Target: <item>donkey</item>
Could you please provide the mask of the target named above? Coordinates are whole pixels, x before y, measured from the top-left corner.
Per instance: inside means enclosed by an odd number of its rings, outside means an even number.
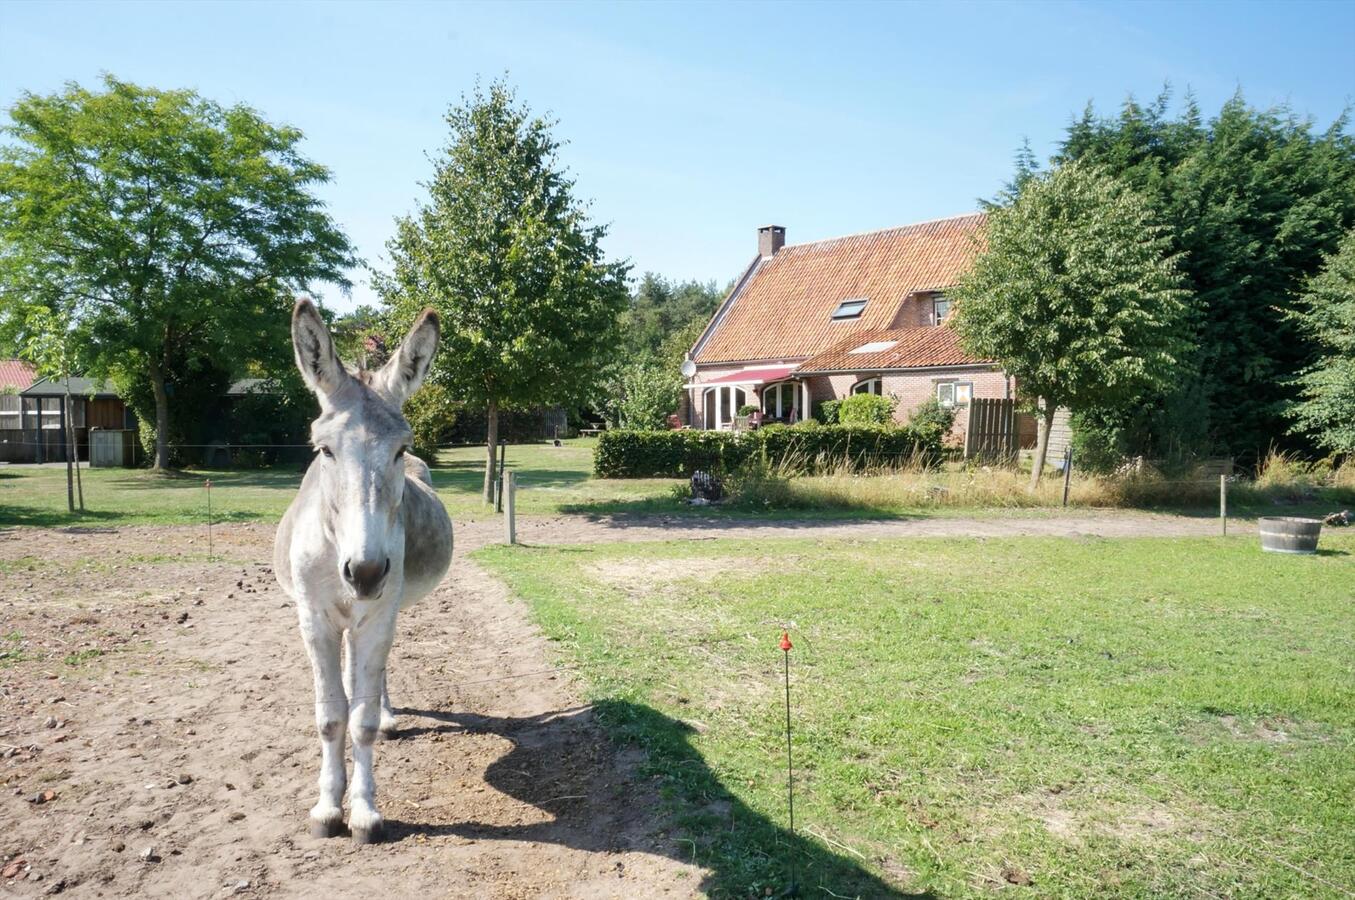
[[[355,843],[366,844],[381,838],[383,820],[374,803],[373,746],[379,732],[388,736],[397,726],[386,686],[387,663],[399,610],[430,592],[448,570],[453,549],[450,517],[433,490],[427,465],[409,452],[411,431],[401,412],[402,403],[422,384],[439,341],[440,323],[434,310],[424,311],[390,361],[378,371],[350,373],[338,360],[329,331],[311,301],[302,298],[292,312],[292,335],[296,361],[304,380],[320,401],[321,413],[310,429],[316,455],[277,531],[274,550],[275,573],[284,591],[295,601],[302,638],[312,666],[321,754],[318,801],[309,813],[312,836],[333,837],[342,831],[342,803],[345,786],[345,725],[352,740],[353,778],[349,795],[349,828]]]

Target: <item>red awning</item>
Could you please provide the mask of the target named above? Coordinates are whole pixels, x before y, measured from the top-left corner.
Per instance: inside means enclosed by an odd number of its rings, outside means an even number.
[[[798,367],[794,365],[770,367],[750,367],[700,383],[702,386],[721,384],[752,385],[759,385],[782,380]]]

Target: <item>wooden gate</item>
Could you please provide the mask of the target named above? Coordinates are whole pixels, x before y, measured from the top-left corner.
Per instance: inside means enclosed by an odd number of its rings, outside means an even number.
[[[964,459],[975,457],[1005,463],[1015,458],[1018,448],[1015,402],[1011,399],[983,398],[972,398],[969,403],[964,445]]]

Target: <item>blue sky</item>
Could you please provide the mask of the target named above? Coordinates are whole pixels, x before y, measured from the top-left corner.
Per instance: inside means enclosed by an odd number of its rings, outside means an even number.
[[[792,243],[964,213],[995,191],[1010,174],[1012,153],[1024,135],[1044,157],[1088,100],[1113,111],[1129,93],[1151,99],[1168,80],[1179,94],[1189,85],[1209,114],[1240,86],[1255,106],[1287,102],[1325,127],[1355,96],[1355,2],[1233,3],[673,4],[129,3],[0,3],[0,101],[7,107],[23,91],[50,92],[69,79],[92,85],[102,71],[154,86],[191,87],[221,102],[245,102],[306,132],[309,155],[332,168],[335,179],[323,195],[368,262],[381,267],[393,217],[411,210],[430,167],[425,156],[446,140],[442,113],[481,77],[507,74],[531,107],[558,117],[563,156],[598,219],[610,224],[607,252],[665,276],[727,282],[754,254],[756,225],[783,224]],[[374,298],[359,271],[352,299],[328,290],[325,301],[340,309]]]

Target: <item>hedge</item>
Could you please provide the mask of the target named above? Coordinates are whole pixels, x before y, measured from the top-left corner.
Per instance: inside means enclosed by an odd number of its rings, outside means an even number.
[[[683,430],[659,431],[610,430],[600,434],[594,457],[594,474],[599,478],[686,477],[698,470],[724,474],[737,470],[744,461],[763,452],[774,466],[789,461],[801,473],[848,463],[854,470],[909,460],[919,455],[934,458],[940,453],[940,442],[909,427],[833,426],[814,427],[770,425],[750,432]]]

